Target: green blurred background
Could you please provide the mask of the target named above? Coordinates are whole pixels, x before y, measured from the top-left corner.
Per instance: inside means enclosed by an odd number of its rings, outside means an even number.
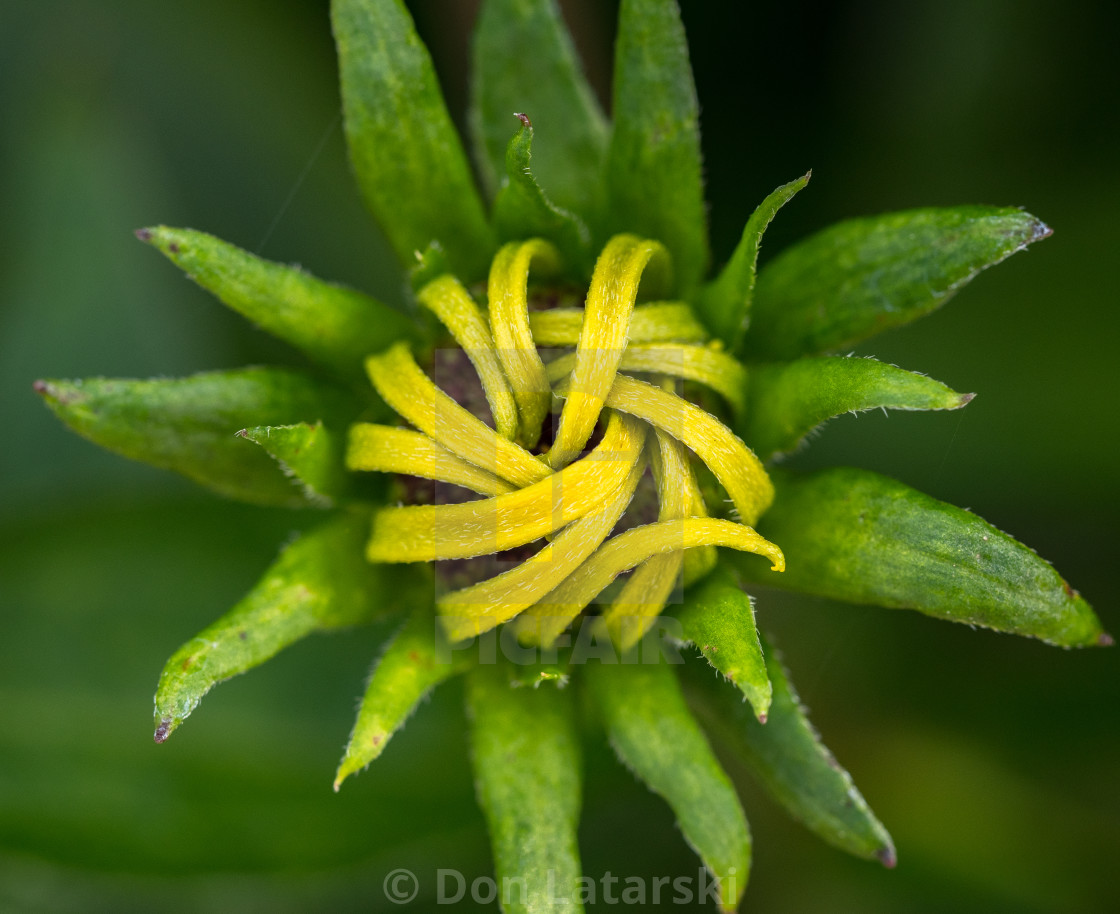
[[[167,746],[152,745],[149,700],[164,658],[238,599],[305,516],[224,503],[172,476],[112,457],[63,430],[30,392],[36,376],[157,376],[295,357],[239,321],[131,236],[136,227],[161,222],[209,230],[244,247],[397,301],[402,280],[355,194],[344,155],[326,0],[202,0],[176,5],[123,0],[7,0],[0,5],[0,394],[6,435],[0,458],[0,911],[388,911],[380,882],[389,869],[409,866],[429,882],[437,866],[485,876],[491,869],[480,813],[474,807],[457,686],[442,688],[371,770],[334,796],[329,784],[383,628],[309,640],[216,692]],[[1112,4],[1087,0],[945,0],[735,4],[683,3],[697,71],[716,261],[726,258],[750,209],[772,188],[814,168],[813,182],[770,228],[762,256],[835,219],[925,204],[1022,204],[1054,226],[1056,235],[981,278],[942,312],[858,349],[981,395],[961,413],[870,415],[836,420],[795,466],[850,463],[879,470],[980,514],[1038,549],[1120,630],[1111,587],[1118,543],[1116,212],[1120,209]],[[1070,652],[920,617],[761,594],[758,617],[777,637],[817,726],[897,840],[900,866],[891,873],[823,846],[743,781],[757,851],[745,909],[764,912],[1103,912],[1117,909],[1114,866],[1120,846],[1120,677],[1116,650]],[[590,733],[582,846],[589,875],[695,875],[697,865],[660,801],[645,793]],[[464,33],[473,4],[431,0],[413,5],[456,108],[463,105]],[[582,0],[567,7],[598,87],[606,85],[614,4]]]

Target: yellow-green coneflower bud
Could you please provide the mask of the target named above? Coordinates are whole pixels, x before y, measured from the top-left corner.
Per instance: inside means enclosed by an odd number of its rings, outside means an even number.
[[[667,604],[681,576],[697,578],[713,566],[712,547],[721,546],[767,556],[777,571],[785,567],[781,550],[751,529],[773,500],[773,486],[760,460],[721,420],[671,391],[674,378],[700,383],[719,393],[734,411],[741,411],[746,369],[727,354],[702,342],[704,334],[685,303],[636,304],[638,293],[665,283],[670,258],[660,244],[627,234],[611,238],[597,261],[583,307],[530,312],[529,272],[555,273],[561,260],[551,243],[538,239],[504,245],[492,263],[483,306],[449,273],[427,282],[417,299],[437,317],[470,359],[490,406],[493,428],[443,391],[416,363],[406,343],[367,359],[367,372],[378,393],[414,430],[362,423],[352,426],[346,463],[350,469],[386,472],[453,484],[483,496],[450,504],[416,504],[382,508],[375,513],[366,555],[373,562],[430,562],[493,554],[547,540],[535,554],[497,575],[441,596],[437,604],[448,636],[458,642],[519,616],[516,635],[527,643],[549,645],[621,572],[636,569],[604,614],[603,623],[621,648],[633,646]],[[654,475],[659,506],[657,519],[612,536],[648,466]],[[705,464],[729,495],[735,520],[709,517],[692,464],[693,455]],[[540,445],[545,420],[555,408],[559,412],[552,444]],[[585,452],[602,417],[606,424],[600,441]],[[556,357],[541,351],[546,346],[575,348]],[[626,371],[652,376],[656,384],[629,376]]]

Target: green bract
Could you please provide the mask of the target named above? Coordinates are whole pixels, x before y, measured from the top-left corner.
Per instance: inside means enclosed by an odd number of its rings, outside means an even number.
[[[137,232],[208,291],[309,358],[308,370],[254,368],[169,380],[40,381],[36,388],[69,427],[115,452],[177,471],[231,498],[322,512],[323,523],[285,549],[247,597],[168,660],[155,697],[156,742],[168,739],[214,684],[255,666],[306,634],[397,616],[401,623],[375,663],[334,787],[376,759],[422,699],[451,676],[465,675],[477,791],[490,828],[498,876],[517,885],[506,910],[582,910],[579,850],[581,718],[597,723],[623,762],[672,808],[682,835],[713,875],[721,909],[736,909],[749,878],[751,839],[746,817],[708,739],[735,755],[794,817],[841,849],[894,866],[893,841],[809,724],[783,666],[757,628],[744,581],[935,616],[1072,646],[1110,643],[1089,606],[1043,559],[977,517],[872,473],[844,468],[802,476],[768,466],[832,417],[869,408],[958,409],[972,398],[924,376],[836,350],[931,312],[982,270],[1050,233],[1042,222],[1014,208],[920,209],[837,224],[756,267],[763,231],[810,176],[777,188],[749,218],[731,261],[710,275],[697,102],[676,0],[621,0],[611,123],[586,84],[554,0],[484,0],[474,39],[470,122],[480,190],[409,15],[400,0],[333,0],[346,132],[358,186],[400,260],[415,306],[407,313],[192,230],[157,227]],[[432,563],[465,559],[476,563],[433,576]],[[495,552],[508,554],[481,573],[475,565]]]

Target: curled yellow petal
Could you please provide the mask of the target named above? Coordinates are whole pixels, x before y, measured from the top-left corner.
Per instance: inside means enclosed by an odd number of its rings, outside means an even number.
[[[497,495],[515,491],[515,486],[457,457],[423,433],[407,429],[367,423],[357,423],[350,428],[346,458],[347,469],[355,471],[373,471],[402,474],[463,486],[483,495]]]
[[[636,305],[631,316],[629,340],[634,343],[669,341],[702,342],[708,338],[707,329],[696,319],[688,304],[676,302],[659,302]],[[534,340],[538,346],[555,347],[575,346],[579,341],[584,321],[585,311],[581,308],[556,308],[547,311],[530,312],[529,320]]]
[[[530,485],[551,475],[549,468],[527,451],[497,433],[439,389],[414,361],[406,343],[398,343],[385,352],[367,359],[366,369],[377,391],[390,407],[414,426],[458,456],[520,487]]]
[[[696,453],[711,470],[728,493],[743,522],[752,526],[773,501],[773,486],[762,464],[753,452],[725,425],[705,411],[680,397],[645,382],[623,375],[618,375],[606,400],[608,406],[642,419],[672,435]]]
[[[461,558],[498,552],[523,545],[553,532],[599,508],[611,498],[627,478],[645,439],[641,424],[612,412],[602,441],[589,455],[543,480],[512,493],[460,504],[389,507],[375,513],[367,554],[368,560],[382,562],[409,562]]]
[[[747,371],[738,361],[721,350],[712,347],[679,343],[631,343],[624,352],[619,366],[619,370],[663,374],[700,383],[722,395],[738,416],[745,410]],[[549,363],[547,370],[549,382],[555,383],[563,379],[575,367],[575,354],[568,354]]]
[[[659,269],[667,269],[668,254],[659,243],[624,234],[613,237],[601,253],[594,269],[586,301],[584,319],[576,352],[576,362],[570,377],[567,398],[562,410],[555,441],[546,458],[550,466],[556,469],[566,466],[580,453],[593,431],[611,386],[628,339],[630,321],[643,271],[656,258]]]
[[[450,275],[444,275],[426,284],[417,294],[418,301],[436,315],[471,361],[479,376],[499,434],[509,440],[516,439],[518,432],[518,413],[514,395],[503,371],[487,321],[467,291],[457,279]]]
[[[552,245],[540,238],[523,242],[511,242],[500,249],[492,264],[488,282],[489,316],[498,356],[509,380],[520,414],[520,442],[530,448],[537,443],[543,422],[551,407],[551,390],[543,363],[535,345],[528,317],[528,278],[531,265],[553,271],[559,267],[559,255]]]
[[[656,554],[708,545],[721,546],[762,555],[770,559],[774,571],[785,571],[785,559],[780,549],[747,526],[726,520],[707,518],[687,518],[660,522],[631,529],[607,541],[557,588],[517,618],[517,636],[524,642],[550,646],[577,615],[621,573]]]
[[[437,604],[448,639],[453,642],[476,636],[517,615],[536,602],[558,585],[600,546],[617,523],[630,501],[644,470],[645,460],[635,451],[635,461],[627,478],[611,500],[600,509],[581,518],[562,529],[548,545],[526,561],[494,577],[445,596]]]
[[[686,552],[674,551],[667,554],[654,555],[642,563],[629,578],[616,599],[604,614],[604,622],[612,639],[624,652],[641,639],[670,597],[680,578]],[[658,485],[659,509],[658,519],[663,522],[688,517],[693,507],[692,493],[686,484],[690,471],[687,449],[664,431],[658,430],[656,434],[658,446],[654,467]]]

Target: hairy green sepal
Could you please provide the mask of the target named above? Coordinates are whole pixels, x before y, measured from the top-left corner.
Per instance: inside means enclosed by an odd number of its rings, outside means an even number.
[[[611,742],[621,761],[670,805],[684,837],[719,883],[720,908],[733,911],[747,885],[751,856],[751,841],[747,821],[734,789],[689,710],[672,669],[666,663],[592,663],[585,672]]]
[[[235,607],[176,651],[162,671],[155,698],[155,741],[162,742],[189,716],[212,686],[255,667],[308,634],[366,623],[397,611],[422,592],[424,576],[401,566],[371,565],[363,561],[361,549],[369,528],[365,517],[341,514],[287,546],[250,592]]]
[[[470,119],[481,175],[491,195],[496,194],[506,173],[510,118],[515,111],[527,114],[544,140],[534,158],[534,173],[556,206],[576,214],[586,223],[596,224],[601,216],[601,183],[608,138],[608,124],[582,73],[578,59],[555,0],[487,0],[482,5],[472,39],[473,74]]]
[[[919,209],[842,222],[825,229],[783,252],[760,271],[753,298],[750,328],[744,339],[743,352],[751,359],[783,360],[840,349],[880,332],[912,321],[939,307],[980,272],[1051,233],[1049,228],[1036,218],[1015,208],[982,206]]]
[[[819,739],[773,647],[763,638],[767,670],[773,686],[773,702],[765,725],[757,720],[735,692],[711,680],[706,670],[694,663],[686,666],[687,695],[697,716],[719,744],[749,769],[766,791],[796,819],[827,842],[860,858],[877,859],[889,868],[895,866],[895,850],[889,834],[870,809],[849,776]]]
[[[530,688],[512,686],[513,673],[504,662],[477,665],[467,677],[467,708],[471,726],[471,755],[478,797],[489,827],[497,879],[503,898],[502,909],[508,914],[583,911],[579,896],[580,867],[577,832],[581,795],[581,758],[571,690],[552,687]]]
[[[855,468],[836,468],[800,477],[785,473],[773,475],[778,495],[759,528],[765,535],[782,544],[788,570],[782,575],[770,574],[748,560],[741,562],[746,575],[769,585],[857,603],[916,610],[935,617],[1037,638],[1063,647],[1094,645],[1107,638],[1090,606],[1036,553],[970,512],[932,498],[884,476]]]
[[[938,381],[868,358],[816,357],[785,363],[771,363],[751,367],[748,384],[748,405],[738,431],[762,460],[794,451],[812,431],[831,418],[868,409],[939,410],[960,408],[972,400],[974,394],[959,394]]]
[[[443,100],[428,51],[418,37],[411,18],[401,0],[332,0],[331,12],[339,59],[345,129],[355,176],[368,205],[403,265],[411,265],[415,251],[424,251],[432,240],[440,241],[457,273],[469,281],[484,276],[494,244],[464,151]]]
[[[225,496],[258,504],[297,507],[312,505],[303,489],[286,476],[268,454],[236,435],[246,427],[323,420],[345,426],[359,410],[348,394],[300,372],[274,368],[249,368],[236,370],[203,373],[180,379],[89,379],[78,381],[39,381],[36,386],[51,408],[70,428],[99,445],[124,456],[179,473]]]

